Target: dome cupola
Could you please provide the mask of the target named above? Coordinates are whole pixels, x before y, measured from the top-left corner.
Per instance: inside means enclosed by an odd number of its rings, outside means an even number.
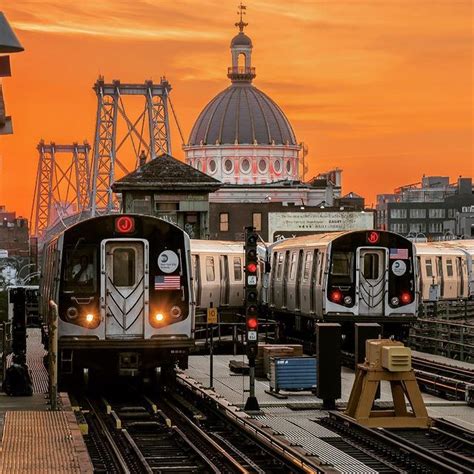
[[[248,23],[243,22],[246,6],[240,3],[238,12],[240,21],[234,24],[239,28],[239,32],[232,40],[230,45],[232,64],[228,69],[228,77],[232,84],[209,102],[201,112],[192,129],[188,142],[184,147],[187,163],[225,183],[240,184],[256,184],[284,180],[298,180],[298,152],[300,148],[290,123],[281,108],[267,95],[254,86],[252,82],[256,75],[251,59],[253,46],[251,38],[243,32]]]

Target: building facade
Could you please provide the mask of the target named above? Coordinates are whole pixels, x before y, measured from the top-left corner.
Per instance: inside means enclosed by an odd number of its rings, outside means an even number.
[[[188,233],[191,238],[202,239],[209,239],[210,235],[209,224],[209,194],[215,191],[221,186],[220,182],[205,174],[168,155],[164,154],[147,163],[143,162],[138,169],[115,182],[112,187],[113,191],[121,194],[121,206],[123,212],[157,216],[177,225]]]
[[[5,206],[0,206],[0,258],[15,257],[29,257],[29,240],[28,219],[21,217],[17,217],[15,212],[6,210]]]
[[[470,206],[474,205],[474,198],[471,178],[458,178],[456,183],[450,184],[449,177],[439,176],[422,177],[422,182],[400,187],[392,194],[377,195],[377,228],[387,230],[421,240],[443,240],[455,238],[472,238],[473,230],[469,225],[469,212]]]

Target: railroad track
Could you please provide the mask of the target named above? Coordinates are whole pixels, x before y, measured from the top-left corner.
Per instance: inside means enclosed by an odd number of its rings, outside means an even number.
[[[84,437],[96,472],[126,473],[145,472],[170,472],[261,473],[270,472],[275,473],[306,472],[283,461],[269,449],[265,449],[249,436],[241,433],[233,426],[200,411],[179,395],[163,396],[156,402],[140,393],[124,399],[83,398],[80,402],[90,433]]]
[[[474,384],[474,370],[465,369],[457,366],[445,364],[417,357],[412,357],[412,365],[419,385],[422,390],[428,392],[433,393],[443,398],[466,401],[467,386]]]
[[[474,450],[473,433],[458,426],[443,420],[435,420],[433,426],[428,429],[376,429],[364,427],[345,415],[331,411],[328,418],[319,421],[322,425],[341,435],[344,439],[325,439],[325,441],[342,449],[335,444],[343,442],[350,446],[346,451],[378,472],[418,472],[438,474],[455,474],[472,473],[474,469]]]

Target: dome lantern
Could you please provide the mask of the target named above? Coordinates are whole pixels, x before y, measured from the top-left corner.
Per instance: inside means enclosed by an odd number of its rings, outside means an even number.
[[[243,21],[243,15],[245,15],[246,6],[241,3],[240,2],[238,15],[240,16],[240,21],[234,24],[239,28],[239,32],[232,40],[230,45],[232,58],[232,66],[228,68],[228,76],[232,82],[251,82],[256,75],[255,68],[251,66],[252,42],[249,36],[244,33],[244,28],[249,25]]]

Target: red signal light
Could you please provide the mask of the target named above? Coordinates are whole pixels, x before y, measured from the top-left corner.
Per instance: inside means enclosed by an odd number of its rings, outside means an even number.
[[[367,237],[367,241],[372,244],[376,244],[379,240],[380,239],[380,235],[379,232],[373,231],[372,231],[368,233]]]
[[[247,264],[247,271],[250,273],[256,273],[257,269],[257,264],[253,262],[251,262]]]
[[[412,301],[412,297],[410,293],[408,292],[404,292],[400,295],[400,299],[403,304],[407,304],[411,302]]]
[[[121,216],[115,220],[115,230],[120,233],[124,234],[134,232],[135,228],[135,223],[134,218],[133,218],[129,216]]]
[[[251,317],[253,318],[248,318],[246,322],[247,324],[247,328],[250,330],[256,330],[258,326],[258,322],[257,318]]]
[[[333,302],[338,304],[342,302],[343,298],[343,294],[342,293],[339,289],[334,289],[336,290],[331,291],[329,297],[329,299]]]

